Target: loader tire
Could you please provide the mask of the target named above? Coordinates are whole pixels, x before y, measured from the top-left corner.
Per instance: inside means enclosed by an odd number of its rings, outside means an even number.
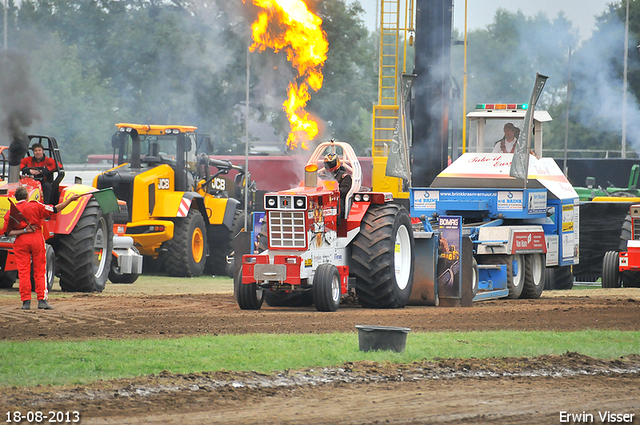
[[[540,297],[544,289],[546,273],[545,272],[545,254],[533,254],[525,255],[525,259],[524,263],[525,267],[524,278],[524,284],[520,298],[527,299],[536,299]]]
[[[621,288],[619,266],[619,257],[617,251],[609,251],[605,253],[603,258],[602,271],[602,288]]]
[[[317,267],[314,277],[312,289],[313,301],[318,311],[329,312],[333,312],[337,310],[340,304],[341,292],[341,283],[339,271],[333,264],[325,263]]]
[[[13,270],[15,271],[0,272],[0,288],[12,288],[17,279],[17,270]]]
[[[633,239],[632,230],[632,223],[631,218],[629,214],[627,214],[624,220],[621,230],[619,246],[619,252],[627,252],[627,241]]]
[[[204,270],[206,259],[206,231],[204,219],[202,215],[198,209],[192,207],[185,218],[175,220],[174,237],[170,240],[163,243],[163,248],[167,249],[163,254],[164,266],[166,271],[169,276],[182,277],[196,277],[202,275]]]
[[[111,264],[113,244],[113,223],[111,214],[104,215],[95,199],[91,198],[72,232],[67,235],[61,235],[57,243],[56,256],[58,260],[61,290],[68,292],[100,292],[104,290]]]
[[[406,304],[412,291],[414,269],[413,258],[414,244],[411,221],[408,213],[402,206],[394,204],[371,205],[363,218],[360,231],[351,244],[352,252],[351,274],[356,277],[356,294],[360,304],[369,308],[403,308]]]
[[[242,268],[238,275],[238,284],[236,296],[239,307],[243,310],[259,310],[263,304],[264,296],[264,291],[258,288],[256,283],[244,284],[242,282]]]
[[[219,275],[233,277],[233,265],[229,266],[227,262],[227,258],[234,250],[234,238],[244,227],[244,218],[245,216],[243,211],[238,210],[235,214],[232,231],[223,225],[219,225],[211,226],[208,231],[209,255],[206,262],[206,273],[212,275]],[[250,220],[248,224],[250,229]]]

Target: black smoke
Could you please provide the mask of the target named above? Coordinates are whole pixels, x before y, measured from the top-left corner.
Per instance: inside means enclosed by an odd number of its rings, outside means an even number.
[[[26,55],[16,51],[6,50],[0,53],[0,145],[9,145],[9,165],[18,165],[27,151],[28,145],[26,130],[35,120],[42,119],[39,111],[43,101],[42,90],[30,80],[30,68]]]

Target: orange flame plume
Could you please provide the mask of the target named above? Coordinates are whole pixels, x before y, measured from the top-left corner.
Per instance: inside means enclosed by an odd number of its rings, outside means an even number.
[[[323,82],[322,67],[327,57],[328,45],[325,34],[321,28],[322,20],[316,15],[309,11],[303,0],[252,0],[253,3],[263,9],[259,14],[257,19],[252,25],[253,43],[250,51],[264,51],[267,47],[273,49],[276,53],[283,49],[287,53],[287,58],[297,71],[296,81],[291,82],[288,87],[288,99],[282,104],[290,124],[290,131],[287,144],[291,149],[295,149],[299,144],[304,149],[308,149],[306,142],[313,139],[318,134],[318,125],[304,109],[311,97],[308,89],[318,91],[322,86]]]

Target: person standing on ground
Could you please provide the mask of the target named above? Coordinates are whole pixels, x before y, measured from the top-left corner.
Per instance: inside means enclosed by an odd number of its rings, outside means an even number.
[[[66,200],[56,205],[46,205],[36,201],[27,201],[28,193],[26,187],[20,186],[15,190],[15,199],[19,202],[14,206],[18,210],[17,217],[9,210],[4,217],[4,226],[1,232],[7,236],[15,236],[14,252],[18,269],[19,287],[23,310],[29,310],[31,302],[31,265],[33,261],[33,275],[38,303],[38,309],[45,309],[50,310],[54,308],[48,303],[48,290],[45,277],[46,273],[46,252],[45,241],[42,231],[45,219],[62,210],[70,203],[80,198],[83,195],[73,194]]]

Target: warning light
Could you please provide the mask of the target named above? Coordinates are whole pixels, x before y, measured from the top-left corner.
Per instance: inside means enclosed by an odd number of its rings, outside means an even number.
[[[528,110],[528,104],[523,104],[476,104],[476,110]]]

